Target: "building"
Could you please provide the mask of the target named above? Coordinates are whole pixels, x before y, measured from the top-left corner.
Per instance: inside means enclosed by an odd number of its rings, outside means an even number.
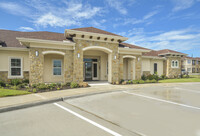
[[[189,57],[187,56],[185,57],[183,57],[182,60],[182,72],[187,74],[200,73],[200,58]]]
[[[42,31],[38,32],[24,32],[5,30],[0,30],[0,79],[6,81],[14,78],[29,79],[31,84],[39,83],[62,82],[64,83],[73,81],[75,82],[79,82],[95,80],[102,80],[114,83],[124,80],[129,80],[140,79],[142,74],[150,74],[157,73],[160,75],[164,74],[170,77],[175,77],[181,74],[181,58],[187,55],[185,54],[167,49],[165,50],[156,51],[123,42],[128,39],[128,38],[102,30],[92,27],[84,27],[86,28],[66,29],[64,33],[59,33]]]

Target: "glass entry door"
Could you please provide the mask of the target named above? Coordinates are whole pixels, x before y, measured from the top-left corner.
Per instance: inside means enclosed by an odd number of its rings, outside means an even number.
[[[92,62],[85,62],[85,80],[88,80],[86,81],[91,80],[92,80]]]

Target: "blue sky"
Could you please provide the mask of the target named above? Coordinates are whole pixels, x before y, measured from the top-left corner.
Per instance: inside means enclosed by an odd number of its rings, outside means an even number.
[[[200,0],[0,0],[0,14],[1,18],[0,25],[0,29],[5,29],[21,31],[50,31],[63,33],[65,28],[66,29],[91,26],[106,30],[130,38],[126,42],[138,45],[144,47],[157,50],[166,48],[183,52],[196,57],[200,57]]]

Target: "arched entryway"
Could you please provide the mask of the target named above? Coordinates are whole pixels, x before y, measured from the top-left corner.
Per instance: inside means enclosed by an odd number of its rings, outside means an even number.
[[[111,82],[112,80],[112,50],[109,49],[104,47],[92,46],[88,46],[90,47],[83,48],[83,76],[85,81],[106,81]]]
[[[42,52],[44,56],[44,64],[43,79],[45,83],[64,83],[64,57],[65,53],[64,52],[56,51],[45,51],[43,52]]]
[[[135,61],[136,57],[134,56],[129,55],[125,55],[124,57],[123,55],[123,79],[126,80],[135,80]]]

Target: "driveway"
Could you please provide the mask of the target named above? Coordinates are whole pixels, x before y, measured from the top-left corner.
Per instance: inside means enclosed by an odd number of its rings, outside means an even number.
[[[88,96],[73,99],[69,99],[65,101],[24,109],[3,113],[0,114],[0,129],[1,135],[7,136],[16,135],[44,135],[42,136],[64,135],[75,136],[80,135],[91,136],[96,135],[100,136],[104,135],[127,136],[191,136],[200,136],[200,83],[180,83],[176,84],[145,85],[137,88],[136,87],[132,88],[131,86],[124,88],[120,91]]]

